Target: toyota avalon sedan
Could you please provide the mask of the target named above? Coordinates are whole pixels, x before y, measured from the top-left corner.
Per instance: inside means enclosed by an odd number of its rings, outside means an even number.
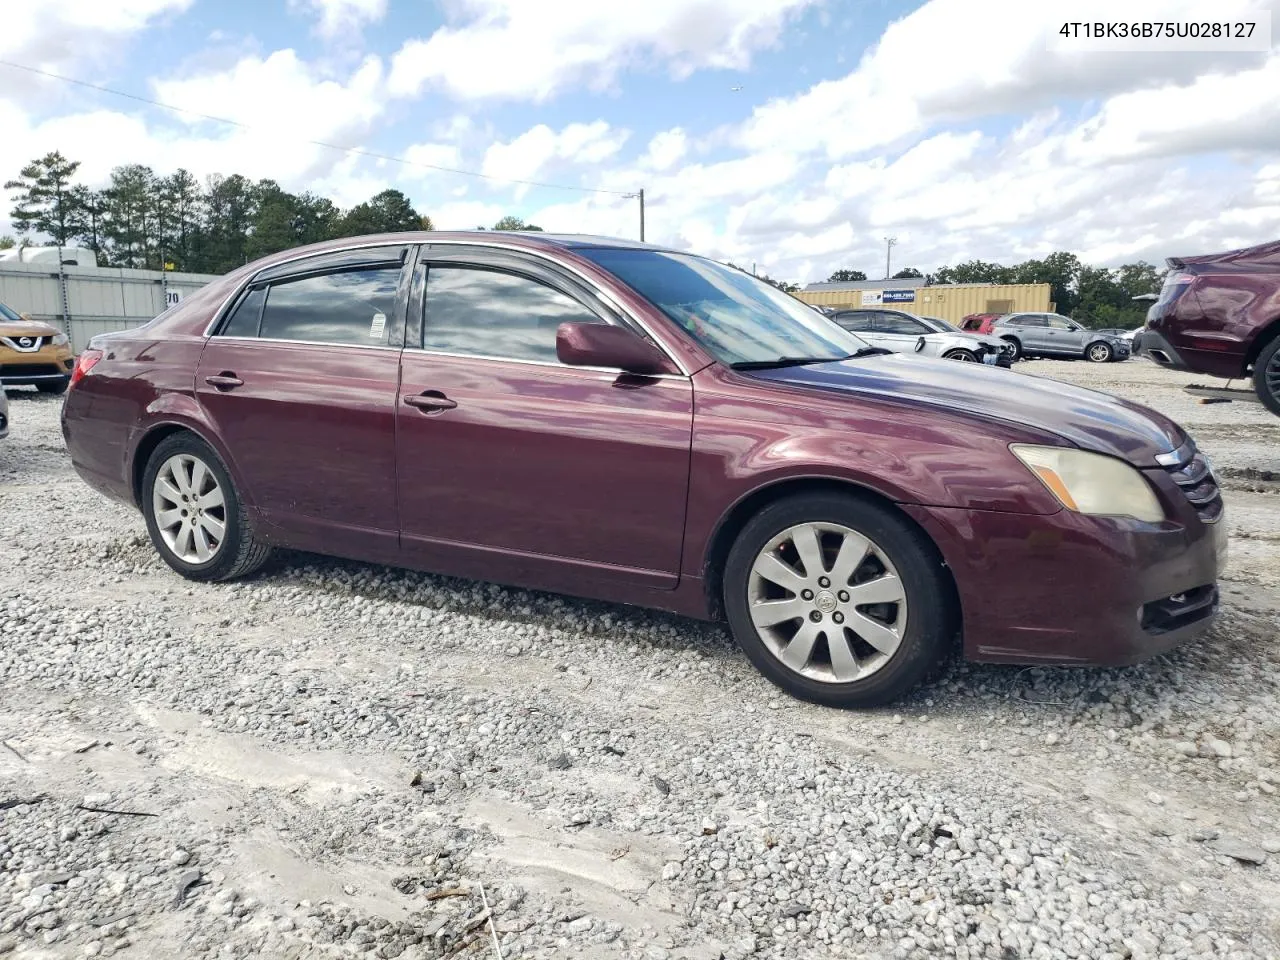
[[[181,576],[216,582],[253,574],[277,546],[727,620],[744,652],[768,678],[797,697],[837,706],[869,706],[899,698],[956,646],[974,660],[1029,664],[1129,664],[1202,633],[1215,615],[1225,539],[1222,499],[1212,470],[1184,429],[1155,411],[1107,395],[994,370],[872,348],[807,306],[746,273],[700,256],[617,240],[539,235],[419,233],[353,238],[275,254],[219,279],[141,328],[97,336],[79,356],[63,412],[63,431],[76,470],[91,486],[140,509],[157,552]]]

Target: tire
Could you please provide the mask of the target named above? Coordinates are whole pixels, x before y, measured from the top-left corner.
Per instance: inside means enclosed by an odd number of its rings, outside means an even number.
[[[1102,341],[1098,341],[1088,345],[1085,352],[1085,356],[1089,361],[1097,363],[1104,363],[1111,362],[1114,358],[1115,352],[1111,345]]]
[[[951,585],[929,540],[891,510],[842,494],[816,493],[787,498],[767,506],[744,526],[730,551],[724,572],[724,605],[732,633],[748,657],[769,680],[798,699],[834,707],[871,707],[893,702],[918,684],[941,660],[958,626]],[[803,561],[790,536],[805,538],[803,530],[816,528],[822,532],[811,541],[822,549],[823,573],[837,573],[841,530],[863,539],[849,541],[857,550],[865,540],[870,551],[845,581],[850,591],[839,591],[839,582],[822,581],[802,575]],[[782,613],[760,615],[760,605],[775,600],[797,610],[795,618],[775,619]],[[858,587],[864,596],[901,594],[901,601],[858,603]],[[787,590],[759,571],[784,578],[789,565],[794,590]],[[843,640],[838,648],[828,642],[826,630],[839,630]],[[775,622],[757,627],[752,611],[761,619]],[[830,651],[840,649],[839,671]],[[808,601],[800,589],[813,585]],[[782,661],[789,653],[800,667]],[[861,632],[851,638],[844,624]],[[873,648],[866,637],[875,638],[880,649]],[[819,624],[811,620],[815,612],[823,618]]]
[[[1013,337],[1003,337],[1002,339],[1012,346],[1012,352],[1011,361],[1016,362],[1024,358],[1023,348],[1020,341]]]
[[[1264,347],[1255,362],[1253,375],[1255,392],[1264,406],[1274,414],[1280,416],[1280,336],[1276,336],[1268,345]]]
[[[70,378],[63,378],[56,381],[42,381],[36,384],[37,389],[40,393],[52,395],[60,395],[65,393],[69,386]]]
[[[150,456],[144,473],[140,501],[150,538],[164,561],[175,571],[190,580],[205,582],[230,580],[246,576],[258,570],[271,557],[271,547],[254,540],[246,511],[224,464],[209,445],[192,433],[182,432],[163,439]],[[190,513],[184,511],[200,501],[193,500],[185,505],[173,493],[183,493],[182,485],[175,482],[175,471],[189,483],[194,478],[207,499],[199,508],[200,517],[192,519],[192,531],[188,540],[181,539]],[[165,524],[159,516],[163,503],[172,503],[172,509],[163,510],[177,522]],[[216,541],[208,556],[200,556],[201,536],[206,547]],[[156,489],[162,478],[167,482],[170,495]],[[217,498],[208,496],[215,491],[221,492],[221,506],[214,505]],[[193,469],[198,463],[207,474],[201,478]],[[223,535],[218,539],[212,532],[220,524]]]
[[[973,352],[965,349],[954,349],[943,354],[942,358],[959,362],[978,363],[978,358]]]

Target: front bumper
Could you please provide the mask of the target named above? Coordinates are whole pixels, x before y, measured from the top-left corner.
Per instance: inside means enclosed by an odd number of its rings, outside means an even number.
[[[68,346],[48,346],[34,352],[20,352],[0,347],[0,383],[6,386],[34,385],[68,379],[74,366],[74,356]]]
[[[1116,666],[1138,663],[1201,635],[1213,624],[1218,608],[1217,578],[1226,558],[1226,527],[1221,515],[1214,523],[1202,523],[1189,508],[1159,525],[1118,518],[1091,517],[1065,510],[1045,517],[949,508],[909,507],[909,511],[935,539],[955,579],[962,605],[965,655],[972,660],[1001,663]]]

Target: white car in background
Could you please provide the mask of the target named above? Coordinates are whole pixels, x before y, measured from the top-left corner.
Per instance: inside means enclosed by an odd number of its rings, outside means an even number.
[[[997,337],[963,332],[937,318],[926,318],[903,311],[881,308],[841,310],[830,314],[830,319],[872,345],[900,353],[916,353],[926,356],[964,362],[981,363],[1009,368],[1014,361],[1014,352],[1006,342]]]

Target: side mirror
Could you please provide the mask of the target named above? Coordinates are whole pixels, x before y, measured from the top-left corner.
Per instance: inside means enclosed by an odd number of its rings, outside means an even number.
[[[621,327],[600,323],[563,323],[557,328],[556,344],[558,360],[566,365],[617,368],[629,373],[640,375],[675,374],[679,372],[669,358],[655,345],[631,331]]]
[[[26,312],[21,312],[19,315],[22,320],[27,321],[31,321],[32,319],[31,315]]]

